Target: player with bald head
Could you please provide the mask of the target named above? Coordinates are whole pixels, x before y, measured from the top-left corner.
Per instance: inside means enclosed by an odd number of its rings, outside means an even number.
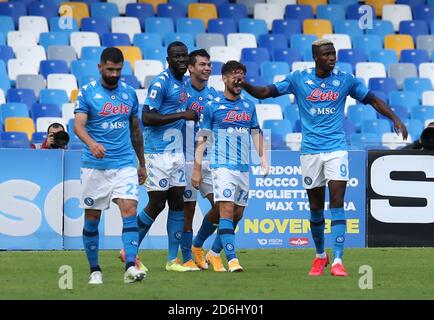
[[[283,80],[264,87],[251,86],[243,80],[242,83],[247,92],[259,99],[263,99],[288,94],[294,94],[299,108],[302,130],[302,144],[300,157],[303,185],[307,190],[310,207],[310,221],[312,237],[316,248],[316,256],[313,262],[309,275],[314,276],[322,275],[329,262],[329,258],[324,249],[324,228],[325,186],[329,188],[329,205],[331,213],[331,232],[334,256],[331,272],[332,276],[348,276],[342,261],[345,236],[346,222],[344,210],[344,199],[347,182],[349,178],[348,161],[348,154],[343,123],[345,102],[348,95],[365,104],[370,104],[376,111],[390,119],[396,132],[401,132],[405,140],[408,134],[406,127],[386,103],[369,91],[364,83],[353,75],[336,69],[336,51],[332,42],[326,39],[320,39],[312,42],[312,53],[315,63],[315,67],[291,72]]]

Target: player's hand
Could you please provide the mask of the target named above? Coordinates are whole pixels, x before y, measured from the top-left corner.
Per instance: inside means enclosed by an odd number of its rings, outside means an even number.
[[[201,171],[197,170],[194,170],[192,174],[191,182],[193,187],[196,189],[198,189],[202,181],[202,176]]]
[[[139,183],[140,185],[144,184],[145,180],[146,182],[147,175],[147,171],[145,167],[140,166],[137,170],[138,174]]]
[[[106,149],[105,148],[102,144],[98,143],[95,142],[89,146],[89,148],[91,152],[96,158],[100,159],[104,158]]]
[[[196,111],[195,111],[191,109],[190,109],[184,112],[184,119],[188,121],[190,120],[191,121],[197,121],[197,115]]]
[[[398,117],[397,119],[395,119],[393,123],[394,127],[394,129],[397,134],[402,133],[403,140],[407,140],[408,135],[408,131],[406,127]]]
[[[236,83],[234,83],[242,88],[244,88],[247,84],[245,77],[245,75],[240,76],[236,78]]]
[[[267,176],[269,173],[269,169],[270,169],[268,161],[266,158],[262,158],[261,161],[262,172],[264,176]]]

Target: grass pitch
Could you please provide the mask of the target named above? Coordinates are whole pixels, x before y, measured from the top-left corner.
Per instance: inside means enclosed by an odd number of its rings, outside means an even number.
[[[338,278],[330,276],[329,266],[322,277],[311,277],[307,276],[314,253],[314,249],[272,249],[238,250],[238,257],[246,272],[238,273],[216,273],[210,270],[197,272],[179,273],[164,271],[166,251],[158,250],[140,252],[141,259],[150,270],[147,278],[143,283],[123,284],[124,268],[117,257],[118,251],[100,251],[100,264],[103,270],[104,284],[100,286],[87,285],[89,271],[84,251],[0,252],[1,269],[0,276],[0,299],[129,299],[181,299],[185,300],[220,299],[242,300],[247,299],[257,300],[324,299],[434,299],[434,248],[377,248],[375,249],[346,249],[344,260],[349,276],[345,278]],[[64,275],[59,273],[59,268],[63,265],[72,266],[73,278],[73,289],[65,290],[59,289],[59,279]],[[361,277],[366,276],[365,272],[359,273],[360,267],[368,264],[372,269],[372,289],[360,289],[359,282],[368,283]]]

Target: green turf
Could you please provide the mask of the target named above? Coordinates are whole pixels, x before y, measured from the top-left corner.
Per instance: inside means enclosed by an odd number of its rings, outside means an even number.
[[[346,249],[344,262],[350,275],[345,278],[337,278],[329,275],[329,267],[323,277],[311,277],[307,275],[314,252],[312,249],[297,250],[275,249],[239,250],[238,255],[245,272],[233,274],[229,273],[216,273],[210,270],[184,273],[166,272],[164,268],[166,251],[157,250],[141,252],[142,260],[150,270],[145,283],[123,284],[123,266],[117,258],[117,251],[101,251],[100,260],[104,276],[104,284],[100,286],[87,285],[88,269],[85,253],[78,251],[23,252],[0,252],[1,269],[0,276],[0,299],[180,299],[180,292],[183,299],[264,299],[434,299],[433,248],[379,248],[375,249]],[[61,276],[58,272],[61,265],[71,265],[73,272],[73,290],[59,290],[58,283]],[[360,290],[359,285],[359,268],[363,265],[370,265],[373,271],[373,289]]]

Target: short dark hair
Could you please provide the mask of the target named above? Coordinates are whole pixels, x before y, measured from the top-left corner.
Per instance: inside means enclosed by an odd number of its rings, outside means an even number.
[[[47,134],[49,134],[51,128],[57,129],[58,128],[62,128],[64,132],[65,130],[65,129],[63,125],[59,123],[55,122],[55,123],[50,124],[47,129]]]
[[[105,49],[104,49],[102,53],[101,52],[100,63],[105,63],[108,61],[110,61],[114,63],[119,63],[124,62],[124,58],[121,50],[115,47],[109,47]]]
[[[232,72],[238,70],[242,70],[245,74],[246,72],[246,66],[243,64],[239,62],[234,60],[229,60],[231,61],[227,61],[224,65],[223,63],[221,70],[222,75],[225,75]]]
[[[196,64],[197,56],[206,57],[209,61],[210,57],[210,56],[208,52],[204,49],[193,50],[189,55],[189,64],[194,66],[195,62]]]
[[[187,50],[187,47],[183,42],[179,41],[173,41],[175,42],[171,42],[167,48],[167,56],[169,56],[169,53],[173,47],[185,47]]]

